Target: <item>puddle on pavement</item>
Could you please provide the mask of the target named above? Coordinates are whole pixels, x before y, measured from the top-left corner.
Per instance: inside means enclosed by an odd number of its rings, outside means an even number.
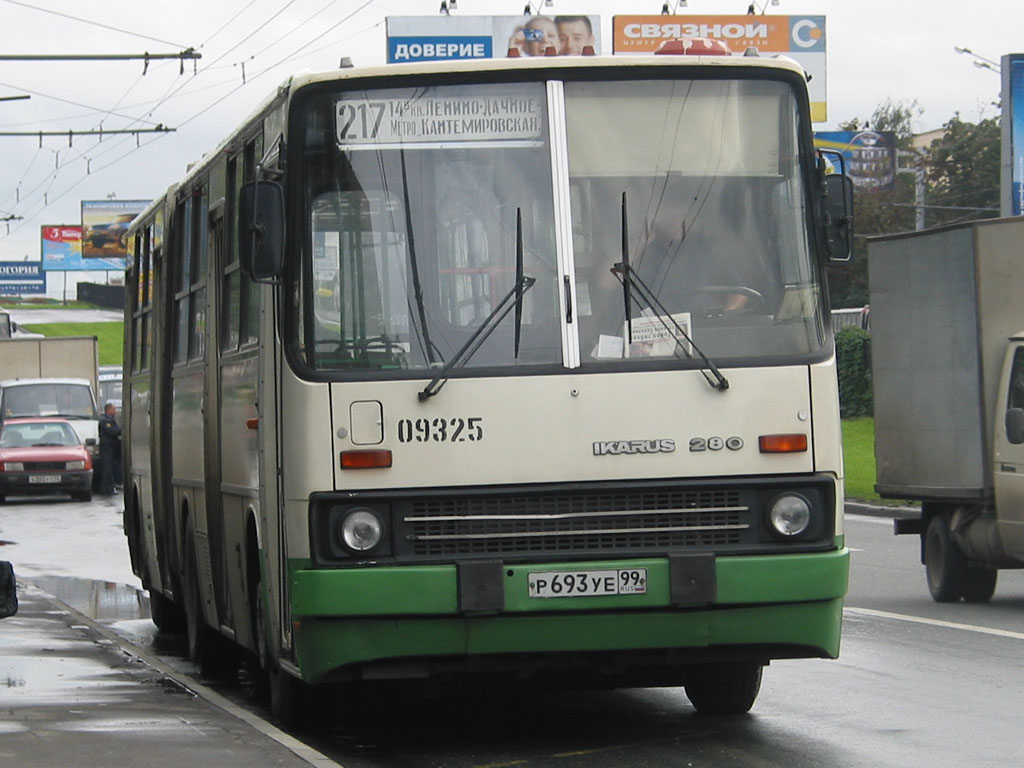
[[[144,591],[123,584],[72,577],[56,576],[32,577],[26,580],[91,619],[104,622],[143,619],[150,618],[149,600]]]

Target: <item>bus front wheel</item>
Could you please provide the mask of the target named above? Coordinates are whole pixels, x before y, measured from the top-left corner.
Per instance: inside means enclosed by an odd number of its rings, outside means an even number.
[[[755,662],[732,662],[702,666],[693,673],[686,682],[685,693],[699,714],[704,715],[731,715],[744,714],[750,710],[759,692],[762,676],[763,665]]]

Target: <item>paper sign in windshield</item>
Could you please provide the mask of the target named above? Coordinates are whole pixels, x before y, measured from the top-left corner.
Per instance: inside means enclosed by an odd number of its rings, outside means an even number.
[[[469,97],[372,98],[345,98],[336,103],[337,143],[344,148],[385,148],[389,146],[430,143],[536,142],[541,139],[544,125],[542,100],[533,97],[517,96],[498,97],[489,96]]]
[[[686,337],[690,334],[690,312],[672,314],[666,317],[649,315],[633,318],[624,331],[631,342],[625,348],[626,356],[632,358],[673,356],[678,350],[681,355],[687,356],[692,353]]]

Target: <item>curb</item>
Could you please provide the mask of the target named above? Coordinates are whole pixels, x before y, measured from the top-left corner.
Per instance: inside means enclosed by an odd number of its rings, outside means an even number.
[[[847,513],[896,519],[913,519],[920,518],[921,510],[919,506],[905,505],[897,505],[893,506],[877,504],[853,500],[844,500],[844,511]]]

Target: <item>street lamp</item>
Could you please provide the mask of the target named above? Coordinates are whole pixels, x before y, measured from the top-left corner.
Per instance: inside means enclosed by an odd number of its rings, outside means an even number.
[[[959,54],[965,54],[972,57],[974,66],[978,68],[991,70],[998,74],[1002,72],[999,63],[986,57],[980,55],[965,47],[958,46],[954,46],[954,51]]]

